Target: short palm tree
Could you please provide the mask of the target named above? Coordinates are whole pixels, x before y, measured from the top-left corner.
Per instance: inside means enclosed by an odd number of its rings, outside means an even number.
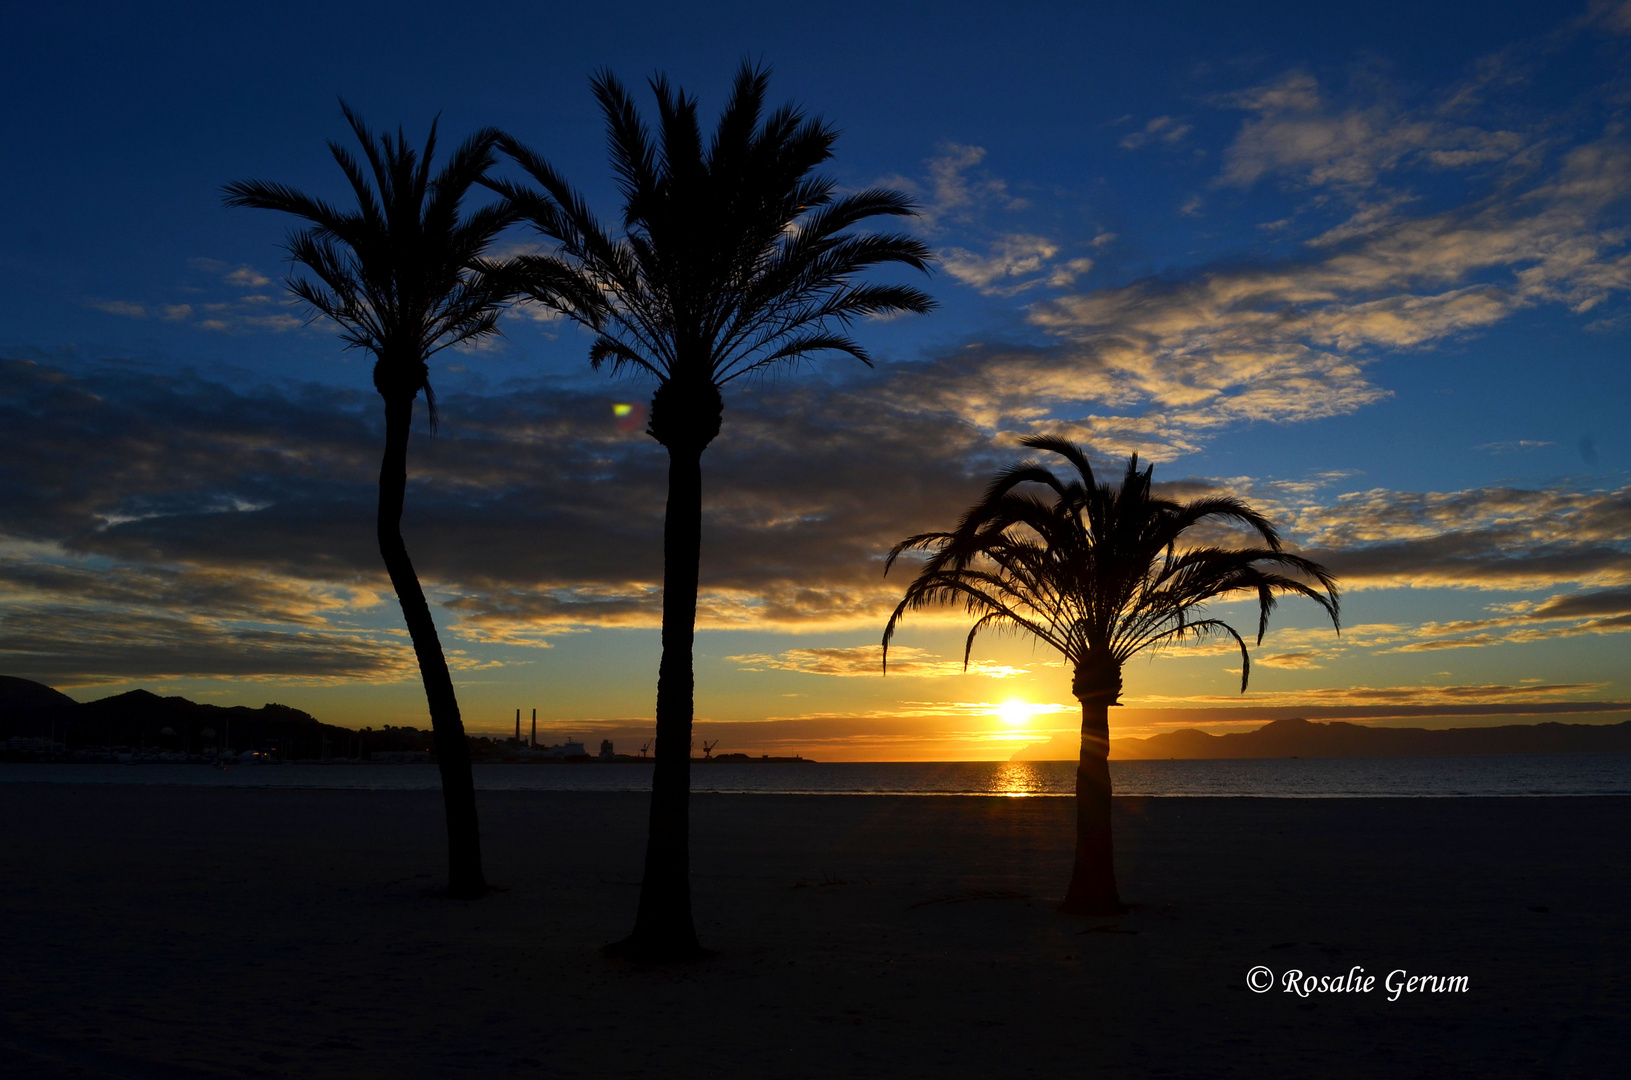
[[[226,205],[281,210],[310,224],[292,233],[286,247],[292,262],[308,270],[312,277],[289,277],[287,287],[315,313],[336,323],[346,344],[374,356],[373,382],[384,402],[386,447],[380,472],[377,529],[380,550],[407,623],[427,696],[442,781],[448,833],[449,896],[474,899],[486,893],[469,751],[452,680],[430,611],[401,533],[407,450],[415,399],[424,390],[433,431],[437,419],[427,360],[441,349],[493,333],[506,296],[496,276],[482,272],[481,254],[513,218],[500,203],[462,214],[461,203],[494,164],[496,132],[484,130],[464,142],[435,176],[430,172],[437,139],[434,122],[421,152],[409,147],[402,133],[375,136],[342,101],[344,115],[362,147],[368,171],[339,143],[328,144],[355,195],[356,209],[343,209],[280,184],[255,180],[226,185]]]
[[[1280,594],[1313,598],[1339,628],[1339,596],[1334,578],[1322,565],[1284,551],[1277,532],[1265,516],[1233,497],[1209,497],[1182,503],[1158,497],[1151,491],[1152,468],[1139,469],[1137,455],[1130,457],[1120,488],[1097,482],[1084,451],[1062,439],[1046,436],[1023,439],[1023,446],[1060,454],[1077,472],[1066,480],[1034,462],[1021,463],[998,474],[982,501],[969,510],[953,532],[924,533],[904,540],[890,552],[885,572],[905,550],[931,551],[882,634],[884,654],[905,612],[937,604],[961,604],[976,619],[965,642],[965,666],[977,635],[986,628],[1027,633],[1057,649],[1073,668],[1072,691],[1082,705],[1081,745],[1077,777],[1077,838],[1074,869],[1061,909],[1071,914],[1112,915],[1123,910],[1114,874],[1108,748],[1108,707],[1119,702],[1122,666],[1141,650],[1224,634],[1240,645],[1243,694],[1248,684],[1250,657],[1244,640],[1226,621],[1203,615],[1207,602],[1239,593],[1255,594],[1259,604],[1258,643]],[[1263,547],[1229,547],[1184,543],[1187,531],[1209,520],[1244,526],[1260,536]],[[1027,483],[1052,490],[1051,500],[1021,489]]]
[[[832,156],[835,129],[789,105],[763,115],[769,72],[744,64],[710,142],[701,133],[695,99],[654,78],[659,130],[654,139],[625,88],[609,73],[597,74],[592,85],[608,125],[612,163],[623,197],[621,228],[615,235],[598,221],[582,198],[546,161],[512,139],[503,145],[538,187],[494,183],[518,214],[555,245],[555,253],[515,260],[521,291],[593,332],[589,361],[656,379],[647,431],[669,454],[669,483],[664,534],[662,645],[656,704],[657,744],[646,860],[635,930],[607,952],[649,959],[683,959],[698,955],[688,876],[688,791],[694,680],[692,657],[700,562],[701,455],[720,430],[726,384],[830,350],[872,362],[848,331],[854,320],[881,313],[928,311],[934,302],[915,287],[854,282],[860,272],[889,263],[927,270],[927,247],[909,236],[848,231],[869,218],[915,213],[901,192],[875,188],[837,197],[834,181],[813,171]]]

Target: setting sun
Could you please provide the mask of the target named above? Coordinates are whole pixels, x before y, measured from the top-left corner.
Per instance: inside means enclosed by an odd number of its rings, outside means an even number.
[[[1007,726],[1016,728],[1027,724],[1038,711],[1039,707],[1027,702],[1016,699],[1011,699],[998,707],[994,714]]]

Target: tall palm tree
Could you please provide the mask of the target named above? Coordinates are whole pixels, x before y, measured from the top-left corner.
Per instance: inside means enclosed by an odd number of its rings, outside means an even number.
[[[664,538],[662,649],[656,701],[657,747],[643,883],[634,932],[607,953],[649,959],[685,959],[699,954],[690,899],[688,843],[689,758],[694,686],[692,655],[700,557],[701,455],[720,430],[724,387],[735,380],[826,351],[844,352],[870,366],[870,357],[848,332],[853,320],[880,313],[929,311],[934,302],[915,287],[854,283],[857,273],[889,263],[927,270],[930,251],[917,240],[901,235],[846,231],[870,218],[911,216],[915,209],[901,192],[875,188],[837,197],[834,180],[813,171],[831,157],[836,130],[788,104],[764,116],[769,71],[744,64],[710,142],[703,139],[695,100],[657,76],[651,82],[659,116],[654,138],[622,84],[606,71],[591,82],[607,122],[612,163],[624,202],[618,234],[600,224],[583,199],[546,161],[512,139],[503,146],[538,186],[495,183],[517,213],[557,247],[553,254],[516,260],[522,291],[593,332],[589,361],[656,379],[647,431],[670,455]]]
[[[421,152],[408,145],[402,132],[376,136],[342,100],[342,112],[363,149],[367,170],[339,143],[328,143],[355,196],[356,209],[343,209],[275,182],[241,181],[225,186],[227,206],[281,210],[310,224],[291,233],[285,247],[292,261],[312,276],[290,276],[285,284],[315,314],[335,322],[346,345],[374,356],[373,382],[384,403],[386,444],[380,473],[377,524],[378,545],[407,623],[426,692],[441,775],[448,832],[449,896],[472,899],[486,894],[469,751],[454,688],[432,616],[401,533],[408,442],[416,397],[425,392],[432,431],[438,421],[427,360],[441,349],[492,334],[507,296],[496,275],[486,273],[480,257],[498,233],[514,220],[508,208],[497,203],[462,214],[461,203],[494,164],[497,132],[485,129],[464,142],[435,176],[430,172],[437,141],[434,121]]]
[[[1243,694],[1247,688],[1250,658],[1245,642],[1229,623],[1203,614],[1207,602],[1236,593],[1257,594],[1259,645],[1279,594],[1301,595],[1316,600],[1339,629],[1339,598],[1335,579],[1322,565],[1284,551],[1277,531],[1263,515],[1233,497],[1211,497],[1180,503],[1152,493],[1152,468],[1139,469],[1137,455],[1130,457],[1120,488],[1097,482],[1084,451],[1063,439],[1043,436],[1023,439],[1024,446],[1060,454],[1077,472],[1065,480],[1036,463],[1020,463],[996,475],[983,500],[968,510],[954,531],[913,535],[891,549],[884,573],[905,550],[931,551],[882,634],[886,665],[888,644],[905,612],[943,603],[961,604],[976,618],[965,643],[965,667],[978,632],[987,628],[1025,632],[1057,649],[1073,667],[1072,690],[1083,710],[1077,779],[1077,837],[1074,869],[1061,909],[1071,914],[1106,915],[1123,911],[1114,873],[1108,747],[1108,707],[1119,702],[1122,666],[1141,650],[1225,634],[1240,646]],[[1184,543],[1188,530],[1213,520],[1244,526],[1260,536],[1263,546],[1230,547]],[[1035,483],[1052,489],[1052,500],[1016,488]]]

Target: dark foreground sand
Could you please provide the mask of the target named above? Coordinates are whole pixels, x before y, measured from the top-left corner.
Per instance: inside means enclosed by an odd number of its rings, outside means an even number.
[[[1132,799],[1117,804],[1122,890],[1140,908],[1121,920],[1071,921],[1051,908],[1068,868],[1069,800],[930,797],[697,796],[693,804],[698,927],[717,956],[687,969],[647,969],[600,959],[595,947],[627,931],[634,907],[645,798],[627,795],[500,793],[481,796],[489,876],[508,890],[473,904],[437,898],[443,854],[438,796],[427,794],[0,785],[0,1077],[609,1077],[1620,1076],[1631,1036],[1631,799],[1365,800]],[[1252,994],[1245,977],[1254,964],[1331,976],[1352,968],[1468,976],[1468,994],[1404,996]]]

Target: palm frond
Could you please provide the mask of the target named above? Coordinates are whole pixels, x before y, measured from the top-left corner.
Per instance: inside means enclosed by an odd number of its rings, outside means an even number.
[[[866,350],[845,331],[855,320],[881,314],[929,311],[936,302],[924,292],[905,286],[858,283],[856,277],[881,265],[900,264],[927,272],[933,255],[916,237],[860,231],[871,219],[912,216],[916,208],[902,193],[875,188],[833,199],[834,181],[816,171],[831,156],[836,130],[789,104],[766,112],[770,69],[745,61],[736,73],[728,101],[709,139],[704,140],[694,99],[658,75],[648,83],[657,106],[655,129],[649,129],[624,86],[608,70],[595,74],[591,85],[605,119],[612,166],[623,200],[622,232],[614,236],[599,225],[583,199],[546,160],[513,139],[498,134],[493,143],[528,175],[531,185],[488,179],[514,215],[554,244],[553,262],[518,260],[509,277],[525,295],[595,331],[591,362],[638,367],[664,380],[679,372],[721,385],[747,373],[833,351],[870,363]],[[568,285],[563,272],[576,272],[580,282]]]
[[[440,171],[432,173],[438,126],[434,120],[421,149],[414,149],[401,131],[377,135],[343,99],[341,113],[361,146],[361,159],[332,141],[330,150],[352,193],[356,209],[343,209],[282,184],[244,180],[224,186],[225,205],[278,210],[308,223],[289,235],[285,248],[294,267],[286,286],[314,315],[334,322],[347,346],[374,354],[376,385],[384,393],[426,393],[434,426],[436,410],[425,361],[442,349],[497,333],[499,312],[517,292],[510,274],[481,257],[494,238],[515,220],[516,211],[504,201],[464,212],[463,205],[471,190],[485,181],[501,135],[491,128],[463,140]]]

